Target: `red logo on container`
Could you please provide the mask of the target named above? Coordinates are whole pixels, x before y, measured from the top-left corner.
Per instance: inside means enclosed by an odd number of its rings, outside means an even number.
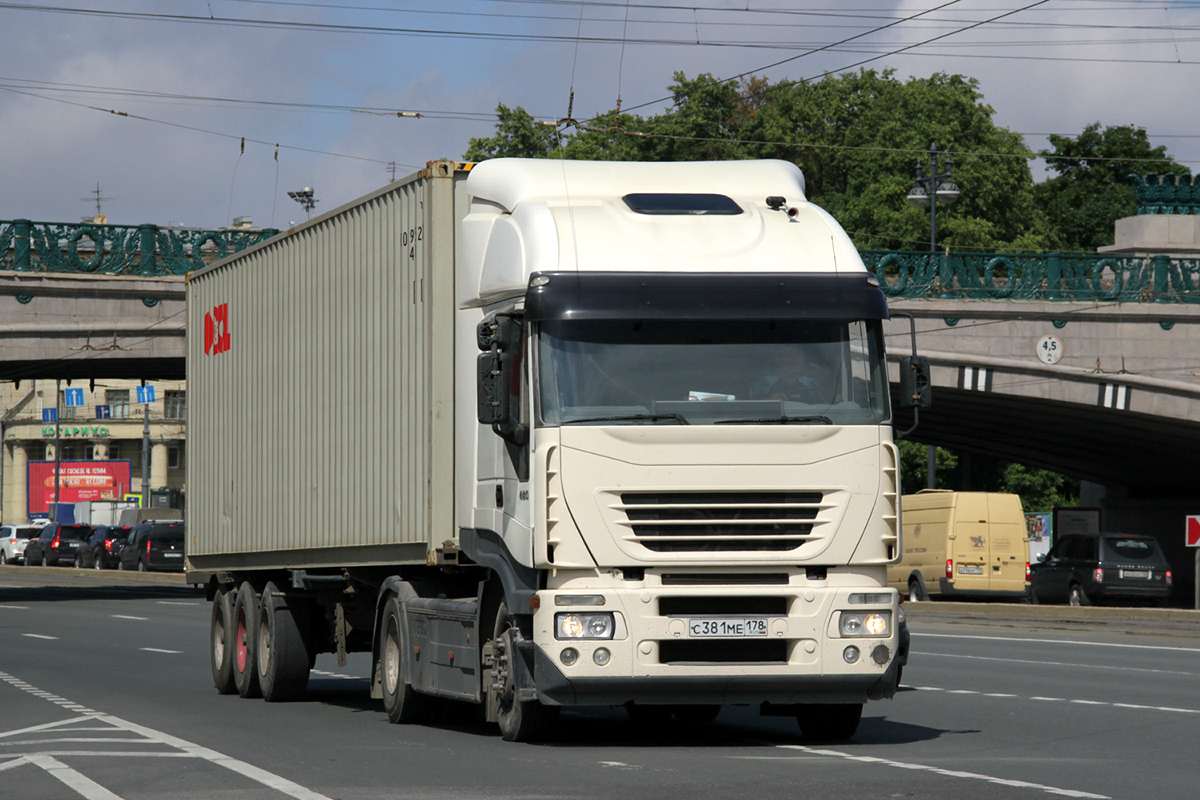
[[[228,315],[228,304],[224,303],[215,307],[209,312],[205,314],[204,325],[204,351],[206,355],[214,355],[229,351],[231,347],[231,338]]]

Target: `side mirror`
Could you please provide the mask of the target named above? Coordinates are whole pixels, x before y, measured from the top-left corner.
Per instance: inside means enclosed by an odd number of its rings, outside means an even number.
[[[1038,553],[1035,560],[1039,563],[1045,562],[1046,558],[1046,554],[1042,553]]]
[[[483,352],[477,358],[477,419],[482,424],[491,425],[497,434],[515,443],[523,443],[524,426],[520,422],[521,362],[522,342],[522,319],[513,314],[498,314],[481,322],[477,329],[477,344]]]
[[[930,407],[932,396],[931,385],[930,364],[928,356],[902,356],[899,361],[900,372],[899,379],[899,404],[901,408],[914,408],[926,409]]]

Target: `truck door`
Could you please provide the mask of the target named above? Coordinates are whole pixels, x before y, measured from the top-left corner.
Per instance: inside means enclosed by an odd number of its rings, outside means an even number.
[[[990,591],[1021,592],[1025,590],[1025,565],[1027,556],[1026,532],[1023,513],[1018,496],[1007,494],[989,494],[987,498],[989,527],[989,565]]]
[[[979,592],[988,590],[990,568],[989,557],[990,553],[986,495],[979,493],[960,493],[957,498],[954,514],[952,547],[954,562],[954,573],[952,578],[956,592]]]

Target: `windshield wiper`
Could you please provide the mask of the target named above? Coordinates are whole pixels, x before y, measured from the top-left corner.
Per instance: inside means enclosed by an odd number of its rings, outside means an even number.
[[[824,415],[792,416],[782,415],[784,416],[746,419],[733,419],[714,421],[715,425],[726,424],[819,424],[830,425],[834,424],[832,419]]]
[[[634,414],[566,420],[562,424],[575,424],[595,422],[634,421],[647,421],[674,420],[685,425],[690,424],[683,415],[676,413],[660,413],[658,414]]]

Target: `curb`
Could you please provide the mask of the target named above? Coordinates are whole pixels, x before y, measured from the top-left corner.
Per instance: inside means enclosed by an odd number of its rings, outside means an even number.
[[[906,615],[913,618],[952,616],[957,617],[975,617],[1072,620],[1153,620],[1191,623],[1200,625],[1200,610],[1171,608],[1115,607],[1076,607],[1061,605],[1036,605],[1016,603],[992,603],[925,601],[916,602],[908,601],[903,604]]]
[[[0,565],[0,576],[9,575],[23,575],[44,577],[51,576],[75,578],[94,578],[101,579],[107,583],[162,584],[188,586],[184,573],[143,572],[113,570],[77,569],[73,567],[48,567],[16,565]]]

